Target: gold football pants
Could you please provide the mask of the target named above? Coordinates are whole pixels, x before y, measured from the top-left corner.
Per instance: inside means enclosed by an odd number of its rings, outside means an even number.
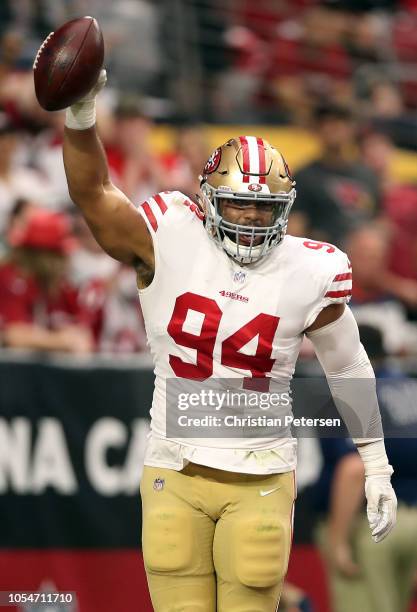
[[[292,514],[295,491],[293,472],[269,475],[256,475],[233,473],[191,463],[180,472],[169,469],[145,466],[141,484],[143,515],[142,537],[144,561],[152,600],[155,612],[275,612],[287,569],[292,537]]]

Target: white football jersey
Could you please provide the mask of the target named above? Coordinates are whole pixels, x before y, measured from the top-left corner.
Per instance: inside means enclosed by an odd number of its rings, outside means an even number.
[[[321,310],[332,303],[348,302],[351,294],[351,269],[347,256],[334,246],[288,235],[268,256],[249,266],[241,266],[232,260],[206,232],[201,211],[182,193],[175,191],[155,195],[139,207],[152,236],[155,255],[155,274],[151,284],[139,292],[149,345],[154,361],[156,378],[151,414],[151,431],[144,464],[180,470],[189,461],[231,471],[250,473],[275,473],[294,470],[296,461],[296,441],[291,435],[275,438],[192,438],[166,435],[167,380],[184,379],[184,391],[188,380],[242,379],[244,388],[251,388],[251,380],[265,385],[279,380],[280,389],[290,384],[305,329],[312,324]]]

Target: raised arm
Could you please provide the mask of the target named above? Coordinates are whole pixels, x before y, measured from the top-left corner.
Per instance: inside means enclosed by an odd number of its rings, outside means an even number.
[[[140,214],[126,196],[112,184],[109,178],[107,159],[96,129],[95,120],[95,97],[105,83],[105,71],[102,71],[98,84],[83,100],[67,109],[63,151],[65,168],[70,196],[74,202],[81,210],[93,234],[100,245],[108,254],[124,263],[131,264],[141,261],[149,268],[153,270],[154,262],[152,241],[145,222]]]

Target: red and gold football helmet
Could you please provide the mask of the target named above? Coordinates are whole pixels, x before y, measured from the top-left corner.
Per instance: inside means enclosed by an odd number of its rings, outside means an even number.
[[[200,185],[201,195],[206,217],[206,228],[209,234],[226,252],[230,257],[243,264],[255,262],[263,257],[282,241],[287,228],[289,212],[294,202],[296,194],[294,187],[295,183],[291,176],[287,165],[281,153],[269,144],[266,140],[252,136],[241,136],[230,140],[215,150],[205,165]],[[259,227],[235,224],[225,220],[219,206],[219,199],[230,199],[254,201],[274,204],[272,225],[265,227]],[[240,244],[241,236],[245,236],[245,245]],[[263,240],[259,241],[261,235]]]

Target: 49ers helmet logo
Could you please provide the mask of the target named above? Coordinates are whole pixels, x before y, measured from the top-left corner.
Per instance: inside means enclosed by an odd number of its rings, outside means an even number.
[[[255,192],[258,192],[262,190],[262,186],[260,184],[256,183],[251,183],[250,185],[249,183],[248,190]]]
[[[216,171],[220,163],[221,157],[221,149],[217,147],[208,160],[204,168],[203,173],[204,175],[210,174]]]

